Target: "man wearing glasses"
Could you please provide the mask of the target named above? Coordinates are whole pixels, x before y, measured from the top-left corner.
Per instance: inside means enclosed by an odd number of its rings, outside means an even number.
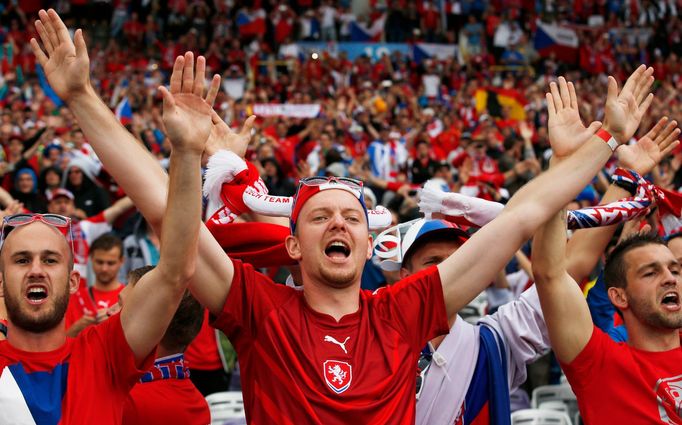
[[[168,202],[158,267],[142,278],[130,294],[122,311],[100,325],[89,328],[73,339],[66,337],[64,318],[70,295],[78,289],[79,275],[74,269],[73,248],[65,236],[71,231],[71,218],[53,214],[21,214],[5,217],[3,224],[3,243],[0,249],[0,277],[8,314],[8,340],[0,342],[0,424],[121,424],[122,409],[128,393],[144,372],[153,365],[155,350],[176,310],[194,270],[201,211],[200,178],[201,155],[211,127],[210,108],[193,105],[186,92],[203,92],[203,75],[198,72],[196,83],[192,79],[185,82],[181,92],[170,93],[164,89],[164,124],[173,144]]]
[[[429,339],[448,331],[448,319],[481,292],[524,241],[531,237],[536,228],[575,196],[601,168],[618,144],[628,141],[652,99],[647,97],[653,69],[638,68],[620,93],[610,87],[606,110],[609,124],[604,129],[616,138],[593,137],[559,166],[530,182],[512,198],[503,212],[445,261],[375,293],[359,290],[362,268],[371,255],[371,237],[368,231],[368,217],[357,182],[333,178],[323,181],[304,181],[299,188],[291,218],[292,234],[286,238],[287,251],[301,266],[303,292],[273,283],[247,264],[230,260],[214,239],[202,228],[195,276],[190,287],[195,297],[215,316],[212,324],[226,332],[237,349],[240,362],[247,419],[254,423],[414,423],[415,415],[416,362],[420,351]],[[76,30],[74,43],[55,11],[41,12],[37,30],[43,40],[44,50],[32,39],[33,50],[55,92],[66,101],[105,167],[133,200],[155,229],[167,228],[163,215],[166,205],[163,193],[167,178],[153,157],[123,128],[89,83],[89,61],[82,33]],[[214,137],[222,132],[225,143],[235,145],[245,142],[214,114]],[[191,52],[177,59],[171,81],[171,92],[182,83],[177,73],[194,59]],[[206,63],[200,56],[198,64]]]

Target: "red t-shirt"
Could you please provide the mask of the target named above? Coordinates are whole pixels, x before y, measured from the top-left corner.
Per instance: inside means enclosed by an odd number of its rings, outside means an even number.
[[[210,326],[209,319],[208,310],[204,310],[204,320],[201,328],[195,339],[190,344],[185,351],[184,356],[191,369],[210,371],[223,369],[223,366],[218,349],[218,344],[216,330]]]
[[[118,302],[118,295],[125,287],[124,285],[119,283],[119,285],[115,289],[108,291],[102,291],[93,287],[91,289],[95,304],[98,309],[107,308],[111,307]]]
[[[449,331],[441,282],[437,269],[432,267],[390,286],[374,292],[359,291],[360,306],[357,312],[345,316],[338,322],[331,316],[314,311],[306,303],[303,292],[283,285],[277,285],[248,265],[234,260],[235,274],[223,311],[212,325],[224,331],[236,348],[241,367],[242,383],[247,420],[251,423],[293,424],[297,423],[342,424],[354,423],[413,424],[415,420],[416,363],[420,351],[428,340]]]
[[[129,425],[161,425],[172,424],[195,425],[205,425],[211,422],[209,409],[205,399],[189,379],[164,379],[145,383],[138,383],[131,391],[123,409],[123,419],[122,424]]]
[[[120,320],[120,315],[115,315],[102,324],[90,327],[75,338],[68,338],[65,344],[57,350],[46,352],[28,352],[16,349],[6,341],[0,341],[0,423],[21,423],[104,424],[121,424],[123,405],[131,388],[135,385],[142,373],[153,365],[155,350],[137,368],[134,355],[125,338]]]
[[[118,302],[118,296],[125,286],[121,284],[115,290],[109,291],[101,291],[94,288],[88,288],[82,278],[78,291],[70,296],[69,302],[65,318],[65,325],[67,330],[77,321],[86,314],[90,316],[96,316],[97,310],[111,307]]]
[[[587,345],[579,355],[569,364],[562,367],[576,395],[583,420],[589,424],[682,424],[682,348],[661,352],[649,352],[638,350],[623,343],[616,343],[600,330],[595,328]]]

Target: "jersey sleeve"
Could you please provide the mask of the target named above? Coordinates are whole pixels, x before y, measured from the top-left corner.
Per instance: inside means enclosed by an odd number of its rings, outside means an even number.
[[[531,363],[544,354],[550,349],[550,343],[536,288],[533,286],[524,292],[519,299],[500,307],[497,312],[492,315],[486,316],[478,322],[493,328],[502,336],[507,355],[509,384],[511,392],[517,388],[526,380],[527,364]]]
[[[91,326],[82,332],[76,339],[84,345],[90,359],[94,362],[101,362],[102,373],[106,373],[115,388],[130,389],[136,384],[142,374],[153,366],[156,350],[152,350],[140,365],[136,364],[135,356],[125,337],[120,319],[120,314],[116,314],[98,326]]]
[[[617,356],[611,354],[618,345],[606,334],[597,327],[593,327],[592,334],[588,343],[573,361],[569,363],[560,363],[561,367],[574,390],[577,391],[590,385],[595,383],[595,379],[599,379],[603,375],[598,372],[605,369],[606,362],[614,362]]]
[[[278,285],[262,274],[255,271],[252,266],[233,259],[234,273],[232,283],[222,311],[219,316],[215,318],[211,317],[211,325],[217,329],[223,331],[228,338],[237,340],[244,337],[254,337],[258,328],[258,323],[273,310],[279,307],[288,297],[295,296],[295,290],[284,285]]]
[[[437,268],[433,266],[387,287],[382,288],[374,293],[374,306],[387,325],[396,329],[412,347],[415,352],[419,352],[430,339],[449,332],[448,320],[439,272]]]

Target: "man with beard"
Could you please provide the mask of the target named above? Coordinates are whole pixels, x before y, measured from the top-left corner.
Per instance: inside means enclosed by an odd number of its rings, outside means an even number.
[[[79,286],[79,273],[74,270],[72,246],[64,236],[71,230],[69,218],[53,214],[38,215],[20,214],[4,217],[3,236],[9,231],[0,250],[0,281],[8,315],[8,339],[0,343],[0,424],[121,424],[122,410],[128,393],[144,371],[150,368],[155,357],[155,348],[163,336],[194,272],[201,213],[201,155],[211,127],[210,108],[203,100],[197,104],[193,93],[203,93],[204,69],[197,69],[197,79],[186,79],[180,90],[170,93],[162,87],[164,97],[163,120],[173,148],[165,225],[161,234],[162,243],[159,265],[138,282],[121,312],[100,325],[91,327],[72,340],[65,335],[64,316],[70,296]],[[66,30],[46,35],[44,27],[38,26],[46,45],[70,38]],[[186,70],[184,75],[193,75],[193,70]]]
[[[553,349],[576,395],[583,420],[587,423],[670,424],[682,424],[682,353],[679,331],[682,326],[682,306],[680,302],[680,264],[663,240],[652,234],[636,234],[617,245],[607,260],[604,272],[609,299],[621,313],[628,332],[628,343],[616,343],[605,333],[593,325],[587,304],[578,285],[566,272],[565,259],[566,230],[563,211],[547,223],[536,235],[533,248],[533,268],[535,280]]]
[[[653,98],[647,93],[653,81],[653,69],[642,66],[632,75],[619,94],[615,79],[609,82],[604,133],[610,137],[594,136],[560,165],[530,182],[510,200],[503,212],[442,263],[374,293],[360,290],[360,278],[364,264],[371,256],[371,239],[361,182],[340,178],[314,178],[301,181],[291,209],[291,235],[284,241],[290,257],[300,263],[303,291],[276,284],[247,264],[229,258],[208,232],[202,232],[192,293],[215,317],[212,325],[226,332],[239,354],[247,419],[254,423],[414,423],[416,376],[414,366],[421,348],[433,337],[448,332],[448,318],[474,298],[539,226],[577,194],[601,168],[617,146],[629,140]],[[154,229],[167,229],[162,212],[167,208],[163,193],[167,179],[157,163],[119,122],[97,95],[89,82],[89,60],[83,34],[76,30],[73,43],[67,34],[42,49],[34,39],[30,43],[54,91],[66,102],[106,168],[138,206]],[[238,134],[229,129],[215,113],[211,138],[218,138],[235,149],[248,143],[249,134]],[[55,11],[40,11],[37,26],[43,42],[54,33],[69,33]],[[177,58],[171,80],[171,92],[181,84],[182,67],[195,61],[192,52]],[[206,63],[200,56],[197,64]]]

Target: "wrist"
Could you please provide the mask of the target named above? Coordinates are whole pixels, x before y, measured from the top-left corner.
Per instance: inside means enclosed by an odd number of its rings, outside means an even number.
[[[616,150],[620,144],[619,142],[607,128],[603,127],[599,129],[595,135],[597,137],[603,141],[608,145],[612,152]]]
[[[94,89],[89,80],[83,87],[75,90],[70,91],[64,100],[67,104],[71,105],[72,104],[92,97],[93,96],[98,97]]]

